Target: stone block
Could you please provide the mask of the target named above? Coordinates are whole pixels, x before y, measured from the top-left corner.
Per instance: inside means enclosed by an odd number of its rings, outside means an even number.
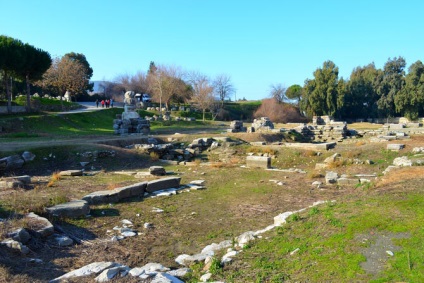
[[[407,123],[407,127],[410,128],[415,128],[422,127],[422,124],[420,123]]]
[[[335,172],[330,171],[328,172],[327,172],[325,177],[326,183],[327,184],[332,184],[336,183],[338,178],[338,174]]]
[[[14,180],[19,181],[25,184],[30,184],[31,182],[31,176],[27,175],[23,175],[21,176],[16,176],[3,178],[3,180]]]
[[[389,127],[391,130],[396,129],[402,129],[406,126],[403,124],[389,124]]]
[[[66,171],[62,171],[58,174],[61,176],[81,176],[83,175],[83,171],[81,170],[64,170]]]
[[[82,199],[86,201],[90,204],[100,204],[111,203],[115,203],[119,201],[119,193],[113,190],[107,190],[105,191],[97,191],[89,194],[83,197]]]
[[[162,190],[173,188],[179,188],[181,179],[180,177],[170,177],[168,178],[164,178],[151,181],[147,182],[146,190],[149,194],[150,193],[157,191]]]
[[[162,176],[166,175],[166,169],[165,171],[164,167],[160,166],[151,166],[149,169],[150,174],[153,175],[158,176]]]
[[[76,200],[65,203],[56,205],[52,207],[45,208],[46,212],[52,216],[63,217],[75,218],[87,215],[90,211],[90,208],[87,202],[88,201],[80,200]]]
[[[257,142],[251,142],[249,143],[253,146],[259,146],[266,145],[266,142],[259,141]]]
[[[140,182],[129,186],[131,191],[131,197],[143,196],[146,190],[147,184],[147,182]]]
[[[389,141],[396,140],[397,138],[397,136],[393,135],[387,135],[385,136],[380,136],[377,138],[383,139]]]
[[[337,180],[337,184],[340,185],[355,185],[359,183],[360,182],[359,179],[355,178],[338,178]]]
[[[406,146],[403,144],[387,144],[387,150],[398,151],[404,148]]]
[[[262,168],[266,169],[271,168],[271,157],[259,156],[247,156],[246,159],[246,163],[247,167],[254,168]]]
[[[119,200],[127,198],[130,198],[132,196],[131,193],[131,187],[129,186],[124,186],[126,187],[115,188],[114,191],[115,192],[118,194],[118,198]]]

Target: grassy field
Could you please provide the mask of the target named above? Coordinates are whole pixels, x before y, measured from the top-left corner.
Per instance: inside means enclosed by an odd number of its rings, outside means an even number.
[[[78,199],[91,192],[115,188],[154,178],[139,179],[121,172],[146,172],[151,165],[161,165],[174,175],[182,178],[181,184],[200,179],[206,180],[206,189],[182,193],[167,197],[145,198],[132,198],[120,203],[91,206],[91,217],[75,219],[49,219],[69,234],[85,239],[89,244],[58,248],[48,242],[39,240],[29,243],[31,251],[28,257],[41,259],[45,264],[41,267],[27,262],[26,257],[0,248],[0,282],[46,282],[64,273],[95,261],[114,261],[134,267],[156,261],[172,268],[178,267],[174,260],[179,254],[198,254],[206,245],[232,239],[245,232],[260,230],[273,223],[273,218],[280,213],[306,208],[316,201],[328,201],[323,204],[292,215],[286,224],[264,234],[244,247],[231,263],[221,266],[217,260],[211,270],[213,280],[231,282],[424,282],[424,257],[422,224],[424,216],[424,166],[404,168],[382,175],[383,170],[393,163],[394,158],[401,156],[412,156],[411,148],[424,145],[424,136],[415,136],[402,142],[407,146],[399,152],[386,151],[386,143],[372,143],[366,139],[351,139],[338,144],[335,149],[318,154],[314,151],[287,148],[280,146],[251,146],[246,143],[204,152],[204,160],[188,165],[167,165],[144,153],[111,145],[93,144],[69,144],[35,148],[30,150],[38,157],[15,174],[30,174],[33,178],[32,189],[0,190],[0,217],[7,220],[0,222],[0,240],[5,239],[7,233],[18,227],[30,228],[21,216],[31,211],[46,216],[43,208],[74,199]],[[12,124],[15,129],[1,134],[0,143],[27,140],[46,140],[54,138],[101,136],[111,135],[111,126],[114,116],[122,110],[111,109],[92,113],[61,115],[53,114],[1,118],[3,127]],[[325,185],[324,177],[326,170],[315,170],[315,165],[337,152],[343,159],[331,165],[330,170],[343,174],[376,174],[369,184]],[[152,124],[153,132],[172,133],[189,129],[189,134],[170,136],[179,143],[188,143],[196,137],[214,136],[217,132],[201,133],[206,127],[215,127],[213,123],[192,123]],[[272,166],[279,169],[297,168],[307,173],[301,173],[243,168],[247,153],[272,155]],[[119,225],[123,219],[130,219],[141,235],[114,243],[109,241],[114,227]],[[247,141],[281,141],[285,135],[227,134],[236,139]],[[92,168],[82,177],[59,177],[56,171],[81,168],[80,161],[89,161]],[[96,150],[115,150],[117,156],[94,160],[85,158],[80,154]],[[193,273],[183,278],[185,282],[199,282],[204,264],[198,263],[191,266]],[[142,228],[145,222],[154,224],[154,228],[149,230]],[[324,183],[320,188],[311,185],[316,180]],[[164,213],[154,213],[152,208],[162,208]],[[372,160],[372,163],[359,163],[352,160]],[[116,282],[137,282],[131,279],[123,279]],[[218,260],[226,251],[221,251],[215,256]],[[78,282],[90,282],[92,279],[82,279]],[[368,253],[379,255],[374,260]]]

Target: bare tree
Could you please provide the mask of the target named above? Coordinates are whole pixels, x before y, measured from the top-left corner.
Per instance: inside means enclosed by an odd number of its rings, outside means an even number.
[[[190,81],[193,91],[193,95],[191,99],[192,103],[193,103],[202,110],[203,114],[203,121],[205,121],[205,115],[206,109],[210,109],[213,105],[215,101],[214,94],[213,96],[214,89],[208,77],[204,75],[197,72],[190,73]]]
[[[286,87],[285,87],[281,84],[272,84],[270,87],[270,94],[271,98],[275,98],[278,103],[282,103],[283,102],[287,99],[285,94],[286,92]]]
[[[225,99],[230,98],[231,96],[235,91],[235,89],[231,82],[231,77],[225,74],[219,74],[215,79],[213,83],[214,89],[214,91],[218,99],[221,103],[221,107],[222,109]]]
[[[148,88],[147,77],[145,73],[143,72],[139,72],[134,75],[131,75],[127,74],[118,76],[114,81],[121,86],[121,91],[133,91],[137,93],[144,93],[148,92]]]
[[[154,70],[148,73],[147,77],[147,81],[149,86],[149,90],[153,95],[153,99],[159,102],[161,110],[162,108],[162,103],[165,103],[167,109],[169,108],[169,104],[172,99],[186,91],[185,88],[186,86],[182,79],[184,74],[180,67],[173,66],[157,65]]]
[[[86,69],[80,62],[76,61],[65,56],[61,58],[55,58],[52,63],[50,67],[44,74],[42,80],[38,84],[46,88],[50,88],[55,90],[60,96],[61,104],[63,99],[63,95],[68,91],[72,95],[77,93],[81,93],[85,91],[86,81]]]

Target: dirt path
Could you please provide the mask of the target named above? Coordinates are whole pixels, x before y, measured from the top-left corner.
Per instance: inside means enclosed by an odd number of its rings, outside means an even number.
[[[99,144],[117,141],[128,142],[133,142],[144,139],[148,137],[153,137],[165,139],[172,136],[176,136],[177,131],[181,135],[200,134],[209,134],[215,133],[221,129],[214,126],[214,128],[191,129],[169,130],[165,129],[160,131],[156,131],[150,135],[133,134],[126,136],[107,135],[99,136],[79,136],[72,138],[54,138],[39,140],[25,140],[19,139],[5,142],[1,140],[0,147],[0,152],[8,152],[26,150],[34,148],[46,147],[62,145],[74,145]]]

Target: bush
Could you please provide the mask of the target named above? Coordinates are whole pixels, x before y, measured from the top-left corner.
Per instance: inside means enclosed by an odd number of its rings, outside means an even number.
[[[278,103],[275,99],[271,98],[272,99],[264,99],[261,105],[258,109],[254,114],[255,118],[265,117],[269,117],[271,121],[278,123],[284,123],[295,122],[302,123],[307,122],[306,118],[301,116],[297,108],[292,105],[285,103]]]

